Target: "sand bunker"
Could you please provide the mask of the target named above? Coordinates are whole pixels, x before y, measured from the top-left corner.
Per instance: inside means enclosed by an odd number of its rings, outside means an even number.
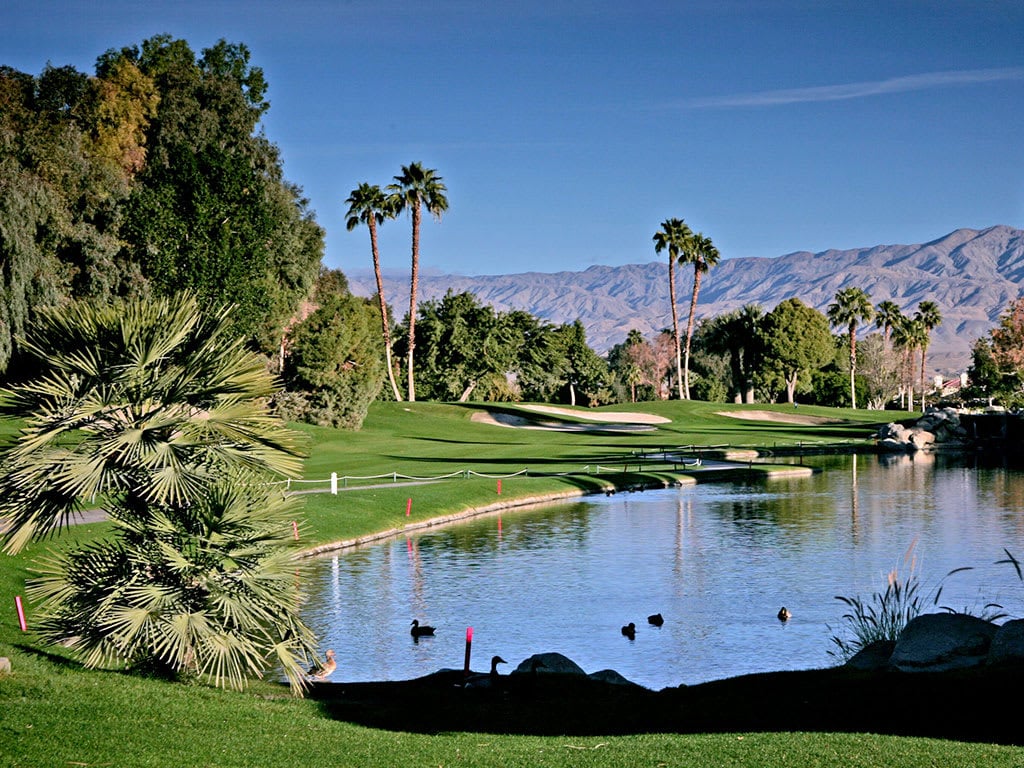
[[[542,413],[561,415],[600,422],[642,424],[653,424],[670,423],[670,419],[652,414],[625,412],[614,412],[594,411],[593,415],[576,409],[539,405],[520,405],[519,409]]]
[[[800,425],[818,425],[842,423],[841,419],[801,414],[769,411],[731,411],[729,412],[717,412],[717,415],[746,420],[766,421]]]
[[[654,424],[670,422],[670,419],[650,414],[621,412],[596,412],[592,415],[574,409],[551,406],[531,405],[518,407],[523,410],[544,414],[566,416],[590,420],[591,423],[557,422],[548,422],[531,419],[521,415],[500,412],[478,411],[471,417],[473,421],[498,426],[529,429],[575,432],[640,432],[654,430]]]

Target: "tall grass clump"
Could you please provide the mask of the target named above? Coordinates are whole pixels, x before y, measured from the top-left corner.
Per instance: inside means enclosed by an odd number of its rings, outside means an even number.
[[[978,611],[967,608],[956,610],[939,604],[945,580],[958,573],[973,569],[969,566],[956,568],[948,572],[933,589],[927,590],[922,584],[913,552],[916,545],[914,541],[904,556],[904,563],[908,566],[906,575],[901,576],[898,567],[891,570],[887,575],[885,591],[876,591],[867,599],[860,596],[835,596],[849,610],[842,615],[843,627],[831,635],[832,649],[827,652],[844,663],[863,649],[879,641],[896,641],[907,624],[927,608],[937,607],[944,612],[976,615],[986,620],[994,621],[1005,616],[998,604],[989,602]]]

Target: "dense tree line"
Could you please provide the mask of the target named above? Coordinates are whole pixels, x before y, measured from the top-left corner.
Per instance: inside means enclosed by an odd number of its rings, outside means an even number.
[[[312,289],[323,254],[323,233],[297,187],[284,180],[278,150],[260,133],[259,122],[269,106],[263,72],[251,63],[247,47],[221,41],[197,56],[186,42],[163,35],[99,56],[94,73],[83,73],[70,66],[49,66],[37,76],[0,66],[0,373],[18,353],[16,338],[24,333],[41,309],[79,299],[161,296],[188,289],[208,306],[234,305],[233,327],[253,349],[269,354],[279,346],[289,320]]]
[[[1024,407],[1024,299],[1017,299],[1011,303],[1000,317],[998,325],[990,331],[989,337],[976,339],[972,352],[972,364],[969,370],[970,394],[990,402],[998,401],[1005,406],[1019,408]]]
[[[942,320],[934,302],[922,301],[913,316],[905,316],[891,300],[872,307],[869,296],[859,288],[841,289],[826,314],[805,305],[796,297],[785,300],[768,312],[756,304],[698,321],[692,342],[690,389],[696,399],[753,403],[782,401],[837,406],[856,406],[857,401],[877,410],[897,401],[903,407],[912,407],[914,393],[932,389],[918,373],[917,363],[925,358],[930,330]],[[667,328],[649,343],[638,331],[630,332],[625,343],[612,348],[608,356],[615,391],[621,401],[665,399],[678,389],[678,368],[672,363],[673,331]],[[869,333],[858,341],[857,326],[872,319],[883,333]],[[830,324],[846,330],[838,336],[830,332]]]

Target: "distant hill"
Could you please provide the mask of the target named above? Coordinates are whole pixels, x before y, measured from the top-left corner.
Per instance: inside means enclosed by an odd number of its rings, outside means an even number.
[[[714,316],[755,302],[769,311],[783,300],[794,296],[824,312],[840,288],[855,286],[867,291],[875,305],[884,300],[894,300],[906,314],[912,314],[921,300],[931,300],[939,305],[944,321],[933,333],[928,362],[938,371],[949,374],[963,370],[970,364],[970,350],[975,338],[986,336],[1010,302],[1024,294],[1024,231],[1001,225],[981,230],[960,229],[929,243],[910,245],[882,245],[860,249],[794,253],[772,258],[725,258],[703,279],[698,306],[698,317]],[[666,262],[592,267],[581,272],[527,273],[496,276],[421,275],[420,300],[442,298],[447,290],[471,292],[498,310],[521,309],[550,322],[564,323],[582,319],[590,346],[602,353],[623,340],[631,329],[639,329],[648,339],[671,324]],[[384,280],[389,304],[403,317],[408,308],[408,278],[403,273]],[[683,269],[676,273],[680,320],[684,324],[692,287],[692,270]],[[371,296],[376,290],[371,270],[348,272],[351,289],[358,295]]]

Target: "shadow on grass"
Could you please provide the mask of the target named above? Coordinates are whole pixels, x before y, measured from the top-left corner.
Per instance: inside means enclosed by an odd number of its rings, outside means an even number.
[[[525,735],[612,735],[645,733],[840,732],[914,736],[1015,745],[1024,745],[1024,734],[1015,705],[1006,700],[1008,692],[1019,691],[1024,679],[1024,666],[936,673],[860,672],[843,668],[760,674],[654,692],[638,686],[608,684],[583,677],[560,675],[512,675],[500,677],[498,688],[462,688],[462,671],[445,671],[412,681],[376,683],[328,683],[315,685],[309,695],[334,719],[379,729],[425,733],[466,732]]]

